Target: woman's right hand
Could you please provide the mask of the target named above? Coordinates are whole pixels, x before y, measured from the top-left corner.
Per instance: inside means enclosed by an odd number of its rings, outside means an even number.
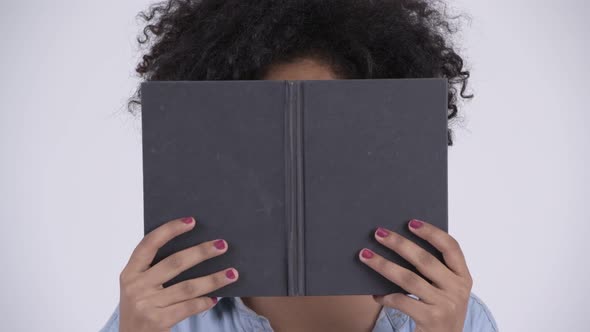
[[[220,239],[204,242],[171,255],[149,268],[159,248],[175,237],[192,229],[196,223],[194,218],[187,217],[170,221],[157,228],[146,235],[134,250],[127,264],[120,275],[120,303],[119,332],[157,332],[168,331],[177,323],[188,317],[209,309],[215,305],[217,298],[202,296],[235,281],[239,278],[237,270],[230,268],[205,276],[184,281],[165,288],[163,284],[187,269],[205,260],[226,253],[228,245],[226,241]]]

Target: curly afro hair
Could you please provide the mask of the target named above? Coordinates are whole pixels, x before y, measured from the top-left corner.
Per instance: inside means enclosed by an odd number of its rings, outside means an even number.
[[[444,7],[433,1],[410,0],[170,0],[153,4],[137,16],[146,23],[137,39],[140,48],[145,50],[135,70],[142,80],[252,80],[261,79],[271,64],[290,61],[296,58],[313,56],[328,63],[338,76],[344,79],[402,78],[446,78],[449,82],[447,119],[457,117],[457,95],[463,98],[473,98],[464,94],[470,71],[463,69],[463,59],[452,46],[451,35],[457,31],[445,13]],[[135,107],[142,105],[139,85],[128,102],[128,110],[135,114]],[[452,145],[452,133],[449,127],[448,144]]]

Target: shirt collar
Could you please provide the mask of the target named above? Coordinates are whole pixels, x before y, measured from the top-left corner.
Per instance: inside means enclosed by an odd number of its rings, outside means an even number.
[[[260,331],[271,332],[273,331],[267,318],[258,314],[244,304],[244,303],[240,297],[229,297],[224,299],[231,302],[237,311],[244,326],[249,326],[254,331]],[[400,311],[389,307],[383,306],[375,323],[375,326],[372,332],[394,332],[399,331],[409,318],[407,315]]]

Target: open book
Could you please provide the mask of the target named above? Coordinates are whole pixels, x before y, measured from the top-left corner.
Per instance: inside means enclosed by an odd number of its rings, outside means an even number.
[[[152,265],[175,252],[206,241],[223,237],[230,245],[227,253],[198,264],[169,281],[165,286],[232,267],[240,272],[240,280],[213,292],[209,296],[265,296],[381,294],[404,291],[358,260],[359,250],[366,247],[421,275],[414,267],[393,251],[379,244],[372,236],[378,225],[393,230],[415,242],[442,260],[442,255],[428,243],[409,232],[407,222],[413,218],[422,219],[447,231],[447,82],[444,78],[413,79],[193,81],[147,81],[141,85],[142,111],[144,198],[144,230],[146,234],[169,220],[185,216],[194,216],[197,221],[195,228],[179,236],[160,249]]]

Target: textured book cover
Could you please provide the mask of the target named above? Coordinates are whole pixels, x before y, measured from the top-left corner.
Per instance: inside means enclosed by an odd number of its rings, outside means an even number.
[[[144,234],[172,219],[190,215],[197,219],[196,228],[174,239],[160,249],[152,265],[173,253],[205,241],[223,237],[230,246],[225,254],[200,263],[166,283],[165,287],[184,280],[202,276],[230,267],[239,269],[239,281],[208,294],[214,296],[360,295],[399,292],[403,290],[358,260],[359,249],[366,247],[421,275],[414,267],[394,252],[376,242],[372,236],[376,227],[382,226],[398,232],[432,253],[442,261],[442,255],[429,244],[407,230],[407,221],[413,218],[423,219],[447,231],[447,82],[442,78],[417,79],[194,81],[147,81],[141,85],[142,107],[144,202]]]

